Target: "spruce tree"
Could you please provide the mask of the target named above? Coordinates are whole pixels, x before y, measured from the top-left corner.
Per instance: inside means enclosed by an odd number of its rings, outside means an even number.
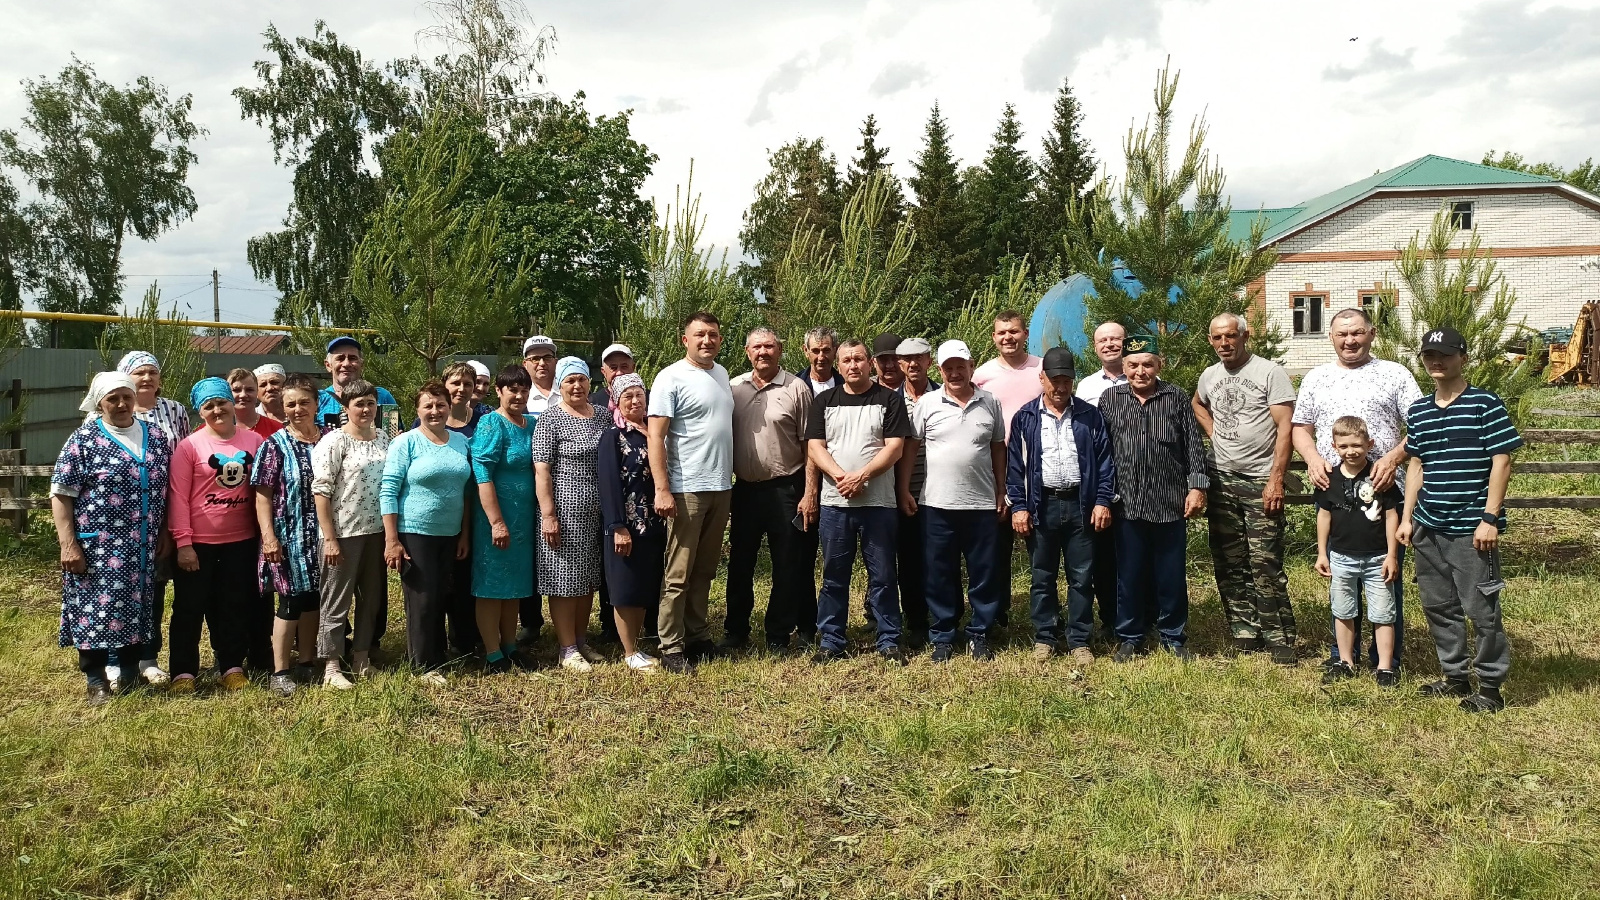
[[[1155,117],[1125,139],[1126,180],[1119,184],[1103,178],[1086,199],[1069,205],[1067,250],[1072,267],[1092,278],[1098,296],[1087,298],[1086,335],[1101,322],[1118,321],[1130,331],[1157,334],[1166,365],[1163,377],[1192,391],[1199,372],[1215,360],[1208,342],[1209,321],[1222,312],[1245,314],[1252,321],[1253,351],[1270,359],[1277,354],[1277,334],[1268,330],[1247,289],[1276,263],[1276,251],[1262,246],[1264,224],[1258,220],[1247,240],[1229,239],[1229,204],[1224,194],[1225,175],[1205,148],[1207,124],[1199,118],[1190,126],[1188,143],[1175,162],[1172,155],[1173,105],[1179,78],[1162,69],[1154,93]],[[1144,287],[1139,296],[1131,297],[1114,281],[1113,267],[1120,260]],[[1175,302],[1169,299],[1174,288],[1180,293]]]
[[[912,290],[919,316],[919,329],[942,328],[977,287],[973,230],[956,160],[951,149],[949,129],[935,102],[925,127],[925,144],[912,165],[914,173],[908,180],[915,198],[911,219],[915,234],[913,257],[914,283]]]
[[[1004,259],[1028,256],[1033,243],[1036,183],[1037,174],[1032,159],[1021,149],[1022,130],[1013,105],[1008,103],[1005,107],[981,169],[972,180],[969,206],[979,234],[977,273],[985,277],[999,270]]]
[[[844,190],[844,200],[854,197],[873,175],[883,174],[888,192],[882,221],[890,227],[905,219],[906,207],[904,191],[900,179],[891,172],[891,165],[888,161],[889,149],[878,143],[879,132],[874,115],[868,114],[861,128],[861,142],[858,146],[859,155],[851,161],[845,177]]]
[[[745,213],[739,239],[746,254],[755,258],[755,263],[740,263],[738,276],[748,286],[775,300],[777,264],[784,258],[798,230],[811,226],[821,229],[821,237],[835,243],[839,238],[838,225],[846,198],[835,158],[820,139],[797,138],[769,154],[769,171],[755,187],[755,199]]]
[[[1063,257],[1068,204],[1081,198],[1095,183],[1096,163],[1091,146],[1080,130],[1084,113],[1068,82],[1064,79],[1055,102],[1051,128],[1043,140],[1043,153],[1039,167],[1038,204],[1034,221],[1037,229],[1034,244],[1038,264],[1045,265]]]

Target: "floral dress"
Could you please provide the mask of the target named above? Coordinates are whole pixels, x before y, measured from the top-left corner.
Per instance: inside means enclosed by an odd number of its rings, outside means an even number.
[[[287,597],[320,591],[321,548],[319,527],[312,489],[312,453],[315,443],[299,440],[284,429],[276,432],[260,446],[251,476],[252,486],[271,488],[273,527],[283,553],[283,563],[269,563],[263,555],[259,560],[258,571],[261,590]]]
[[[659,597],[664,566],[666,520],[656,513],[653,505],[655,488],[648,457],[648,444],[645,434],[636,428],[620,429],[611,426],[603,435],[597,451],[599,487],[602,510],[602,545],[607,587],[613,606],[648,606]],[[634,544],[628,557],[615,554],[612,534],[625,528],[631,535]]]
[[[532,460],[551,466],[552,488],[561,535],[557,547],[550,547],[539,534],[536,541],[539,593],[559,597],[581,596],[599,589],[603,568],[599,550],[601,518],[596,465],[597,448],[611,421],[597,408],[589,418],[577,416],[561,406],[551,406],[539,419],[532,438]]]
[[[155,556],[159,533],[165,522],[171,447],[163,430],[143,422],[144,452],[138,456],[112,437],[97,418],[79,427],[65,443],[52,474],[52,484],[79,490],[74,503],[74,522],[87,565],[83,574],[63,572],[59,646],[83,649],[112,649],[149,643],[155,638]]]

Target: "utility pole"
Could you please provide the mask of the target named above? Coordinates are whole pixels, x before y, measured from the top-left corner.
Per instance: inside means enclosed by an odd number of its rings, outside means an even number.
[[[214,268],[212,272],[214,327],[214,352],[220,354],[222,349],[222,334],[220,326],[220,311],[219,290],[218,271]]]

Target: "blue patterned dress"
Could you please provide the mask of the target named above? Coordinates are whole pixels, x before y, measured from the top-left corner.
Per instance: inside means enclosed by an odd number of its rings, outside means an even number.
[[[251,477],[253,487],[269,487],[272,492],[272,509],[275,534],[281,545],[284,559],[283,563],[268,563],[263,555],[259,560],[259,582],[263,593],[274,592],[285,597],[319,592],[321,559],[320,532],[311,488],[312,472],[311,453],[315,443],[298,440],[284,428],[265,440],[258,451]]]
[[[497,411],[481,418],[471,444],[471,458],[476,484],[493,483],[504,521],[509,532],[509,546],[505,549],[496,548],[492,542],[492,531],[481,503],[473,502],[474,522],[472,529],[472,595],[484,599],[519,600],[535,595],[534,572],[534,540],[539,539],[537,507],[534,492],[531,437],[537,420],[531,415],[524,416],[525,426],[519,427]]]
[[[144,433],[144,453],[139,457],[109,434],[98,418],[79,427],[65,443],[52,474],[52,483],[79,489],[74,505],[74,522],[87,565],[82,575],[63,571],[59,646],[83,649],[112,649],[150,643],[155,636],[154,608],[155,558],[158,536],[165,522],[171,448],[162,429],[140,422]]]

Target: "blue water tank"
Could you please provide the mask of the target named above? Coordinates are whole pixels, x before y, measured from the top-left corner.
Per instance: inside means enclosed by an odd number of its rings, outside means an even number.
[[[1082,273],[1076,273],[1052,286],[1040,300],[1029,323],[1029,352],[1040,356],[1048,348],[1064,346],[1081,355],[1089,344],[1089,336],[1084,326],[1087,313],[1086,298],[1099,296],[1091,279]],[[1113,263],[1112,276],[1119,287],[1130,296],[1138,296],[1145,289],[1130,270],[1118,260]],[[1175,304],[1182,294],[1175,285],[1169,292],[1169,300]]]

